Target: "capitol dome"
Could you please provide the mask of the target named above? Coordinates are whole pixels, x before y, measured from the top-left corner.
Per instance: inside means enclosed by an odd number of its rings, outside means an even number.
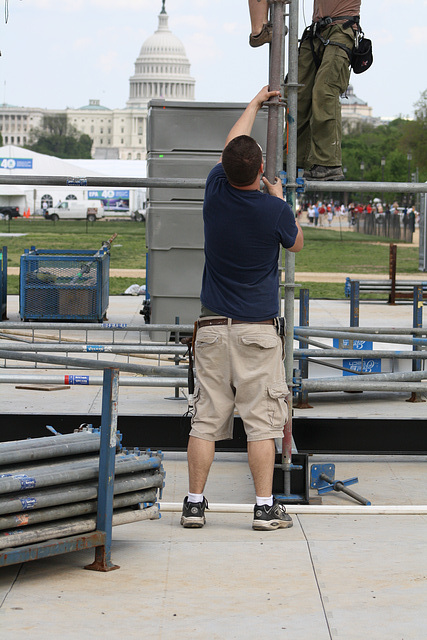
[[[181,101],[194,100],[195,79],[190,76],[190,63],[186,55],[184,45],[170,30],[168,26],[168,15],[165,8],[165,0],[163,0],[161,12],[158,17],[159,22],[157,31],[144,42],[135,63],[135,73],[130,79],[130,91],[127,106],[146,108],[148,101],[153,98],[162,98]]]

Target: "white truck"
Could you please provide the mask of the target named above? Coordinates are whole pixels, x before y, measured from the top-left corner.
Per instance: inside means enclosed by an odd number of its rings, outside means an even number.
[[[48,208],[44,213],[45,218],[55,221],[61,219],[86,219],[89,221],[94,221],[105,216],[104,207],[101,200],[74,200],[72,199],[59,202],[57,206]]]

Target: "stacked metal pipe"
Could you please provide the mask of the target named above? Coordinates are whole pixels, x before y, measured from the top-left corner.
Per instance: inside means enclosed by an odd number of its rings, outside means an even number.
[[[87,426],[71,434],[0,443],[0,550],[88,532],[96,529],[100,439],[100,430]],[[156,519],[160,517],[157,499],[164,485],[165,472],[162,465],[163,453],[140,449],[128,450],[121,448],[121,435],[117,434],[113,511],[113,526],[146,519]]]

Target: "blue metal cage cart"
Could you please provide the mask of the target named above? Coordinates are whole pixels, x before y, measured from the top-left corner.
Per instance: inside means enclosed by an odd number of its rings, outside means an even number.
[[[22,320],[65,320],[101,322],[106,319],[109,296],[109,246],[104,246],[99,250],[40,250],[32,247],[21,256],[20,269],[20,316]]]

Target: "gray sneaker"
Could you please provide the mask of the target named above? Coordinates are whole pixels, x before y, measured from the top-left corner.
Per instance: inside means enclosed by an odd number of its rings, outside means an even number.
[[[203,501],[198,503],[193,503],[188,501],[188,497],[185,497],[183,504],[182,515],[180,523],[184,528],[199,528],[203,527],[206,522],[206,519],[204,513],[206,508],[208,508],[208,503],[205,497]]]
[[[272,25],[273,24],[269,23],[264,24],[260,33],[256,35],[250,35],[249,39],[249,43],[251,47],[258,47],[263,45],[267,43],[271,43],[272,39]]]
[[[306,170],[303,175],[304,180],[327,181],[336,181],[345,179],[341,166],[329,166],[313,165],[310,170]]]
[[[274,500],[273,505],[269,506],[265,505],[261,506],[255,505],[254,510],[254,517],[252,527],[255,530],[274,530],[280,528],[289,528],[293,526],[292,518],[286,513],[286,509],[284,505],[276,500]]]

